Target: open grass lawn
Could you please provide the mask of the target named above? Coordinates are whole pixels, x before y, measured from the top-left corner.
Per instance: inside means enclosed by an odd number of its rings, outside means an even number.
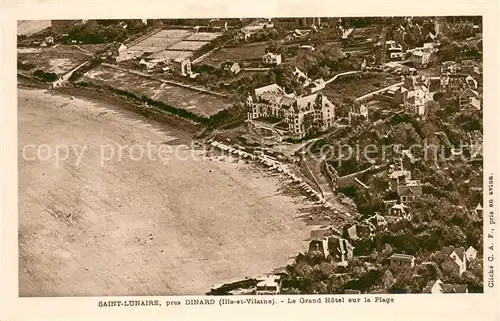
[[[212,54],[200,62],[200,64],[210,64],[219,67],[223,62],[228,61],[238,61],[240,62],[245,61],[260,60],[265,53],[267,42],[260,42],[258,43],[253,43],[237,45],[223,48]]]
[[[398,82],[401,79],[385,73],[381,73],[377,74],[374,74],[374,77],[359,78],[351,77],[346,77],[340,78],[326,86],[326,88],[322,90],[323,94],[331,98],[332,102],[341,103],[346,98],[352,97],[355,98]]]

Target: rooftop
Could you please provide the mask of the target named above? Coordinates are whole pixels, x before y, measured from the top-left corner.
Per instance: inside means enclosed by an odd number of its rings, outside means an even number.
[[[389,260],[404,261],[411,261],[415,259],[416,258],[412,255],[408,255],[404,254],[395,253],[389,257]]]
[[[409,171],[403,170],[396,170],[389,174],[389,177],[392,179],[397,178],[403,176],[409,175]]]
[[[453,247],[449,246],[451,247],[444,247],[441,251],[442,253],[446,255],[450,255],[454,252],[459,256],[463,256],[465,252],[465,249],[462,247],[457,248]]]
[[[391,209],[399,209],[404,210],[409,209],[409,207],[404,205],[405,204],[396,204],[392,206]]]

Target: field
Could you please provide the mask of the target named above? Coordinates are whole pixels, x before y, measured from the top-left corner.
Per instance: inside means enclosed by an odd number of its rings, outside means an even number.
[[[190,30],[174,29],[165,29],[158,32],[133,45],[128,49],[131,51],[142,51],[146,53],[155,53],[161,51],[160,55],[170,59],[174,59],[182,57],[189,57],[197,50],[214,39],[220,36],[220,33],[208,33],[204,32],[196,33]],[[158,55],[154,55],[156,59]]]
[[[173,50],[190,51],[195,51],[199,49],[203,46],[209,43],[210,42],[196,41],[181,41],[169,47],[169,50]]]
[[[204,294],[214,284],[269,272],[288,263],[291,257],[304,249],[312,227],[299,218],[303,202],[280,193],[282,181],[249,165],[229,158],[209,157],[190,157],[192,150],[182,145],[189,142],[189,136],[185,133],[100,102],[54,95],[38,90],[18,89],[18,143],[20,152],[26,144],[45,144],[54,149],[56,145],[77,146],[84,151],[78,164],[76,153],[70,152],[68,158],[59,162],[54,156],[45,161],[27,159],[35,155],[34,150],[27,150],[27,158],[19,156],[19,296],[103,296]],[[124,151],[120,156],[101,158],[101,146],[147,146],[148,142],[156,146],[169,146],[180,153],[164,162],[147,157],[140,159]],[[104,155],[112,156],[109,149]]]
[[[217,51],[203,60],[201,63],[204,64],[209,64],[217,67],[221,65],[224,61],[250,61],[261,60],[265,52],[267,44],[264,42],[259,43],[254,43],[241,45],[237,46],[225,47]]]
[[[23,35],[30,36],[49,27],[51,27],[51,20],[22,20],[17,22],[17,35]]]
[[[222,35],[221,33],[216,33],[202,32],[198,32],[184,39],[187,41],[209,41],[213,40]]]
[[[98,67],[90,71],[83,76],[82,81],[112,86],[112,87],[134,93],[140,97],[145,95],[157,101],[161,101],[174,107],[184,109],[201,116],[208,117],[218,112],[231,106],[231,102],[221,97],[173,85],[166,84],[159,81],[144,77],[128,72],[118,70],[103,66]]]
[[[150,37],[133,46],[128,49],[131,51],[142,51],[148,53],[153,53],[166,48],[178,42],[180,40],[171,38],[164,38]]]
[[[340,78],[326,86],[322,91],[327,96],[335,103],[342,103],[345,98],[353,98],[361,96],[368,93],[399,82],[400,78],[392,76],[387,73],[375,73],[373,77],[360,78],[350,77]]]
[[[83,51],[74,46],[68,45],[59,45],[61,46],[47,48],[35,49],[28,49],[18,48],[18,59],[24,62],[36,66],[32,69],[41,69],[45,72],[53,72],[58,75],[64,74],[74,68],[83,63],[91,58],[90,54]]]

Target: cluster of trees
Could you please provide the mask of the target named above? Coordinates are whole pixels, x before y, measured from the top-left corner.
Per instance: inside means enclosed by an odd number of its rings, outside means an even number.
[[[18,59],[17,62],[17,68],[20,70],[25,70],[27,71],[32,69],[36,66],[35,65],[27,62],[24,62]]]
[[[327,77],[333,72],[337,72],[347,70],[358,69],[352,66],[351,62],[345,54],[341,51],[340,47],[335,47],[330,46],[326,47],[317,48],[313,51],[300,51],[293,60],[293,64],[312,78]]]
[[[43,81],[48,82],[53,82],[58,79],[58,77],[55,73],[51,72],[45,72],[42,70],[38,69],[34,71],[33,76]]]
[[[430,18],[422,17],[415,17],[410,20],[408,20],[402,17],[400,18],[394,18],[393,24],[388,27],[386,37],[388,39],[393,39],[403,46],[403,48],[412,48],[423,45],[423,43],[429,40],[428,37],[429,33],[435,34],[434,20]],[[397,30],[402,26],[404,29],[404,35]]]
[[[455,23],[447,23],[443,25],[442,31],[445,36],[451,39],[462,40],[475,36],[478,30],[474,29],[474,23],[469,21],[465,22]]]
[[[474,41],[461,43],[454,41],[452,41],[447,38],[443,38],[441,41],[441,45],[438,52],[436,54],[437,59],[441,62],[446,61],[458,61],[464,59],[472,59],[481,58],[482,54],[482,41]]]
[[[147,25],[143,24],[141,20],[125,20],[123,21],[127,26],[121,25],[122,20],[90,20],[85,23],[75,24],[68,32],[69,38],[87,44],[99,44],[117,41],[118,42],[122,42],[127,39],[131,35],[145,31],[148,27]]]
[[[445,283],[463,284],[467,286],[470,292],[482,292],[482,261],[478,259],[468,263],[466,272],[461,275],[444,263],[443,258],[434,254],[445,246],[474,246],[481,254],[482,242],[482,222],[469,219],[467,215],[457,214],[450,203],[441,204],[439,199],[430,197],[417,203],[417,219],[412,222],[402,221],[389,225],[389,230],[377,233],[373,239],[367,238],[353,242],[355,246],[355,256],[346,268],[339,266],[315,252],[298,255],[293,263],[288,266],[284,284],[287,288],[286,293],[298,293],[302,294],[313,293],[343,293],[345,289],[356,289],[362,292],[377,293],[420,293],[429,281],[441,280]],[[414,268],[389,266],[388,257],[394,253],[405,253],[417,256],[419,260]],[[430,216],[424,219],[418,216],[420,212]]]
[[[260,42],[273,40],[277,40],[282,38],[282,33],[280,33],[277,29],[273,28],[269,29],[264,29],[251,35],[249,39],[247,40],[250,42]]]

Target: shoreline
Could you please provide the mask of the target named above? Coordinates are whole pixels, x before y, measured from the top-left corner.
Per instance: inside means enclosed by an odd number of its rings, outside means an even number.
[[[131,118],[138,117],[145,117],[149,122],[162,128],[174,128],[176,134],[191,147],[195,146],[194,142],[197,141],[195,135],[201,130],[206,129],[206,127],[197,123],[178,117],[157,111],[161,117],[152,116],[143,112],[145,108],[136,104],[127,101],[122,97],[110,95],[106,95],[106,93],[73,86],[54,90],[49,90],[47,94],[63,97],[76,97],[94,103],[106,104],[106,108],[110,109]],[[294,175],[289,176],[282,171],[277,171],[278,165],[272,160],[267,158],[267,156],[263,158],[252,153],[253,159],[247,161],[256,171],[270,179],[279,181],[280,189],[284,195],[291,197],[301,203],[303,207],[309,209],[313,208],[314,216],[318,216],[317,212],[322,212],[321,216],[338,218],[344,221],[349,221],[353,217],[347,217],[343,214],[338,215],[335,206],[331,207],[330,204],[326,204],[319,193],[315,192],[314,188],[307,182],[307,176],[301,173],[302,179],[298,178]],[[211,154],[233,160],[237,159],[232,153],[218,147],[213,144],[216,140],[211,139],[202,143],[208,156]],[[344,224],[335,224],[339,221],[330,224],[323,219],[318,220],[314,217],[314,222],[308,222],[304,219],[305,225],[314,225],[323,227],[326,225],[332,225],[336,231],[341,231]],[[39,86],[32,86],[28,85],[25,89],[30,90],[40,90]],[[342,207],[345,206],[338,202],[334,202]],[[38,81],[28,78],[37,84]],[[235,150],[238,148],[227,147]],[[217,142],[221,145],[225,144]]]
[[[193,122],[189,120],[152,109],[149,110],[142,106],[128,101],[120,96],[108,95],[104,92],[79,87],[69,86],[62,88],[48,90],[48,94],[65,97],[77,97],[93,103],[105,103],[108,108],[121,113],[138,117],[145,117],[150,121],[165,127],[174,127],[178,133],[182,133],[184,139],[189,138],[190,144],[196,140],[195,136],[198,131],[206,129],[206,126]],[[283,183],[283,187],[289,189],[289,195],[293,197],[300,195],[309,198],[319,198],[319,200],[309,200],[320,208],[321,205],[315,203],[322,200],[319,193],[309,193],[310,189],[299,186],[292,186],[303,182],[296,180],[292,175],[292,180],[288,183]],[[264,173],[269,174],[269,169],[275,169],[277,166],[268,166],[267,160],[263,162],[261,158],[252,154],[256,158],[251,162],[253,167],[257,168]],[[28,77],[24,77],[36,85],[32,86],[29,84],[24,88],[18,84],[18,88],[31,90],[46,89],[42,83]],[[223,151],[212,144],[210,144],[211,140],[202,144],[209,149],[214,148]],[[286,176],[281,171],[279,174],[283,180],[287,180]],[[234,159],[230,152],[229,155],[223,155],[226,157],[230,157]],[[295,190],[290,192],[289,188]],[[305,183],[310,187],[310,184]]]
[[[101,91],[83,88],[70,85],[65,87],[50,90],[49,85],[24,75],[18,75],[18,85],[18,89],[45,89],[51,94],[66,97],[77,97],[88,100],[89,102],[104,103],[111,109],[126,114],[134,114],[145,117],[156,123],[166,126],[172,127],[192,137],[206,126],[190,121],[190,120],[167,113],[154,108],[150,108],[128,101],[124,98]],[[23,80],[19,81],[19,77]]]

